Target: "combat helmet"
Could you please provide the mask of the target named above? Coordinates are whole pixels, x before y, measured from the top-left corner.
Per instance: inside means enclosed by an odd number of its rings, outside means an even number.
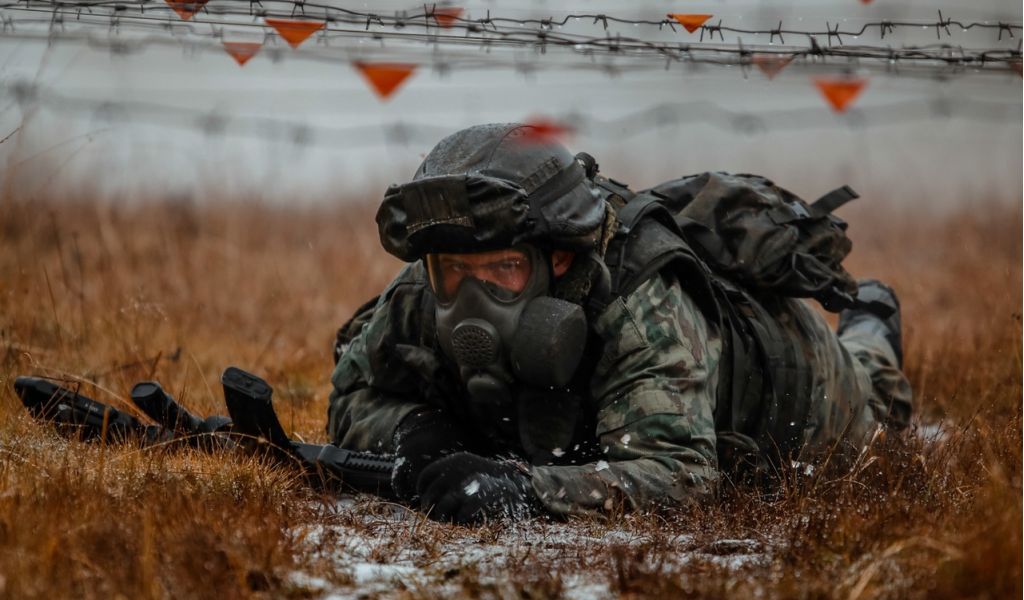
[[[409,263],[435,252],[475,252],[498,249],[531,242],[542,246],[584,252],[599,244],[606,206],[582,162],[560,144],[544,139],[532,126],[513,123],[477,125],[457,132],[445,138],[431,150],[409,183],[390,186],[376,216],[381,242],[387,252]]]

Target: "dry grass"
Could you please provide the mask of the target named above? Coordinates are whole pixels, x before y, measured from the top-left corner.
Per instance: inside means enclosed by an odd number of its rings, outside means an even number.
[[[347,509],[308,490],[288,472],[238,457],[101,447],[60,439],[27,417],[10,388],[15,374],[48,374],[86,382],[96,398],[124,408],[128,388],[137,380],[155,377],[196,413],[223,412],[217,377],[229,363],[261,373],[275,386],[278,410],[286,427],[307,440],[323,441],[333,332],[355,307],[385,285],[398,266],[378,249],[371,209],[291,209],[242,204],[116,206],[85,203],[3,203],[0,211],[0,597],[306,597],[320,589],[292,576],[297,571],[324,579],[331,588],[356,592],[358,576],[338,560],[338,551],[358,543],[367,562],[411,561],[421,573],[389,591],[405,597],[556,597],[573,593],[570,583],[585,575],[602,590],[629,597],[1021,597],[1021,210],[1004,204],[941,216],[896,210],[874,215],[861,207],[848,215],[857,248],[849,263],[856,274],[877,276],[896,284],[904,305],[907,369],[917,393],[919,418],[948,425],[948,441],[928,444],[919,437],[883,439],[852,475],[794,483],[773,499],[735,491],[701,512],[634,515],[616,523],[497,525],[465,529],[394,516],[394,507],[364,499]]]

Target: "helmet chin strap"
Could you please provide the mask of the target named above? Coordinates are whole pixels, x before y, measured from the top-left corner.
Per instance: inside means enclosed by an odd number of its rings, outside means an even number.
[[[544,293],[546,295],[550,294],[556,284],[557,277],[554,272],[555,270],[553,256],[553,250],[546,248],[542,249],[538,247],[538,253],[540,254],[548,272],[548,281],[547,288]]]

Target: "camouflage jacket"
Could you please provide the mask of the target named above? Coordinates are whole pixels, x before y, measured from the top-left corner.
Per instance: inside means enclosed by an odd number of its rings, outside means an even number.
[[[465,402],[453,365],[446,360],[434,341],[433,306],[422,264],[414,263],[406,268],[381,295],[370,317],[341,356],[334,371],[328,428],[334,442],[346,448],[392,451],[393,435],[401,419],[413,410],[427,406],[444,409],[469,430],[489,432],[485,437],[504,441],[479,451],[493,453],[513,453],[532,463],[532,484],[539,500],[554,514],[581,514],[605,511],[614,507],[641,508],[657,504],[699,501],[713,493],[718,477],[714,410],[722,345],[717,329],[709,324],[673,276],[664,274],[651,278],[626,297],[614,299],[591,323],[591,347],[580,369],[582,380],[537,402],[524,401],[516,416],[479,415]]]

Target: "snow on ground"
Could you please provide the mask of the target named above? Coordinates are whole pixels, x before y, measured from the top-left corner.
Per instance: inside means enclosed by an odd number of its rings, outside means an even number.
[[[455,590],[457,576],[475,572],[481,584],[503,585],[504,576],[526,560],[550,566],[551,572],[562,572],[562,595],[570,600],[613,598],[607,572],[579,567],[589,561],[600,563],[612,548],[637,548],[655,543],[661,551],[666,545],[679,551],[669,555],[676,566],[703,560],[731,570],[767,560],[771,547],[752,539],[725,539],[699,546],[687,535],[668,537],[659,532],[631,531],[629,518],[610,524],[537,520],[511,525],[500,530],[447,527],[423,521],[423,515],[396,505],[387,505],[382,515],[379,504],[357,502],[343,497],[334,508],[338,524],[312,526],[297,534],[336,570],[330,580],[300,571],[293,574],[291,584],[326,599],[336,600],[397,595],[401,591],[423,589],[442,595],[446,588]]]
[[[926,442],[935,443],[942,443],[948,441],[952,433],[956,427],[949,422],[941,421],[934,423],[927,423],[921,422],[916,425],[916,432],[918,436]]]
[[[582,568],[587,565],[604,564],[612,548],[637,548],[654,545],[660,551],[668,547],[677,551],[659,554],[672,562],[661,567],[709,564],[732,571],[766,563],[777,548],[770,542],[752,539],[723,539],[702,543],[687,535],[670,536],[648,527],[635,528],[628,517],[609,524],[534,520],[501,528],[464,528],[438,525],[424,519],[422,514],[398,505],[342,496],[328,508],[323,522],[295,532],[321,561],[317,576],[300,570],[291,576],[291,584],[317,597],[337,600],[398,595],[403,590],[429,590],[438,596],[456,588],[458,576],[475,573],[481,583],[502,585],[503,577],[527,560],[550,566],[551,573],[561,573],[563,597],[573,600],[614,598],[607,570]],[[953,429],[947,422],[917,424],[914,433],[925,441],[938,444],[948,440]]]

